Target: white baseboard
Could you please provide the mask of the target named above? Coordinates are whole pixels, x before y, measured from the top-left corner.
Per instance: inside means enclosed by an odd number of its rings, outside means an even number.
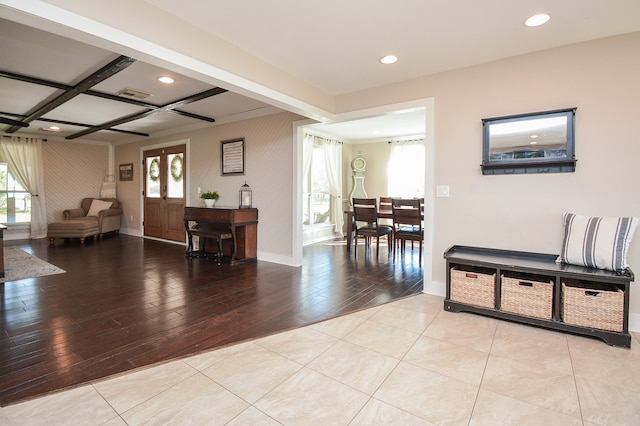
[[[125,228],[121,228],[119,232],[122,234],[139,237],[141,237],[143,236],[141,230],[131,230],[131,231]]]
[[[446,283],[437,281],[433,281],[429,283],[425,283],[423,287],[423,293],[425,293],[437,296],[444,297],[446,296]]]
[[[30,239],[30,232],[31,231],[27,230],[23,232],[10,233],[6,232],[5,231],[3,238],[4,240],[8,241],[13,240],[17,240]]]
[[[271,253],[258,251],[257,256],[257,260],[280,264],[288,266],[299,267],[302,265],[300,264],[295,264],[292,256],[287,256],[275,255]]]
[[[630,313],[629,315],[628,330],[634,332],[640,332],[640,314]]]

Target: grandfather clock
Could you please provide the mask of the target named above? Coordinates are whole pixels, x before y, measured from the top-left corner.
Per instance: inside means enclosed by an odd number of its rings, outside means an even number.
[[[353,205],[352,198],[366,198],[367,194],[364,187],[364,181],[365,175],[364,175],[366,164],[365,159],[358,155],[351,163],[352,172],[353,186],[352,190],[349,196],[349,205],[352,206]]]

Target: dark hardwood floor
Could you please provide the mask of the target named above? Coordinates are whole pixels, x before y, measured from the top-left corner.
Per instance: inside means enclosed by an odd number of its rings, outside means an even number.
[[[295,268],[262,261],[231,265],[218,265],[215,261],[203,259],[185,259],[185,246],[121,235],[87,242],[84,248],[76,241],[49,246],[47,240],[6,241],[5,245],[17,246],[63,269],[66,273],[4,283],[2,287],[0,354],[0,402],[2,406],[142,367],[193,354],[213,348],[294,328],[381,304],[422,291],[422,269],[418,264],[417,249],[413,256],[408,249],[405,259],[393,261],[383,246],[379,257],[364,254],[364,247],[360,247],[357,260],[347,254],[343,241],[329,242],[306,247],[304,251],[304,266]]]

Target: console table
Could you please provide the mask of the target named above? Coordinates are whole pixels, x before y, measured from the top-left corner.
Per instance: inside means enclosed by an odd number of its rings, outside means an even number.
[[[184,207],[184,222],[188,237],[187,256],[195,255],[192,238],[195,234],[201,238],[207,238],[208,232],[214,238],[219,238],[221,233],[231,233],[231,238],[224,240],[221,246],[224,256],[232,263],[238,261],[253,260],[257,259],[257,236],[258,210],[254,208],[232,208],[218,207],[214,208]]]
[[[610,345],[630,348],[631,337],[628,331],[629,295],[630,282],[634,280],[633,272],[628,269],[623,273],[555,262],[557,255],[461,246],[453,246],[443,254],[447,264],[445,310],[453,312],[465,311],[537,326],[600,338]]]

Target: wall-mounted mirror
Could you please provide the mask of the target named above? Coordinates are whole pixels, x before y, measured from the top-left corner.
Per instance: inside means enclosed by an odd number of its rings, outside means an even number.
[[[574,133],[576,108],[483,119],[483,159],[481,167],[483,174],[555,173],[560,172],[574,172],[576,163]]]

